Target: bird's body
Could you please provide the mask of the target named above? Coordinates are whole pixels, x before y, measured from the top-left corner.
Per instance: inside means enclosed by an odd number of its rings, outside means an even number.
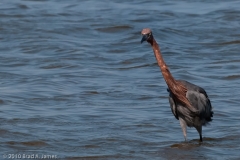
[[[160,49],[152,34],[151,30],[147,28],[142,30],[143,37],[141,42],[146,41],[151,44],[154,53],[159,66],[161,70],[163,76],[168,86],[169,96],[169,101],[172,112],[174,114],[175,118],[179,120],[186,141],[187,135],[187,127],[195,127],[198,132],[200,137],[200,141],[202,141],[202,127],[212,120],[211,118],[213,115],[211,103],[205,90],[198,86],[183,80],[175,80],[171,74],[161,54]]]
[[[174,97],[173,93],[169,90],[169,101],[172,112],[174,114],[175,118],[179,120],[182,128],[185,139],[187,134],[186,129],[187,125],[189,127],[195,127],[198,132],[200,136],[200,141],[202,141],[202,126],[207,125],[212,119],[211,120],[212,114],[212,107],[209,99],[204,89],[189,82],[180,80],[180,84],[181,82],[187,89],[186,96],[190,103],[191,103],[195,110],[192,110],[185,106],[180,103],[174,101]]]

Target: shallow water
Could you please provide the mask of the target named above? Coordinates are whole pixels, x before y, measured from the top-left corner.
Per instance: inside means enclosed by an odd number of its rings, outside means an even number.
[[[16,1],[2,0],[0,4],[0,78],[0,151],[2,158],[14,158],[25,155],[44,156],[52,155],[58,158],[69,160],[78,159],[193,159],[240,159],[240,113],[239,109],[240,81],[240,29],[240,2],[236,0],[226,1],[214,1],[210,2],[202,0],[190,1],[173,1],[169,2],[144,0],[124,1],[116,0],[112,1],[82,0],[65,1],[61,0],[20,0]],[[203,128],[203,143],[199,144],[197,131],[192,128],[188,128],[188,142],[185,143],[179,123],[173,116],[169,107],[167,88],[150,47],[147,43],[140,44],[141,37],[140,32],[144,27],[150,27],[161,48],[163,56],[171,71],[176,79],[183,79],[205,88],[215,109],[212,124]]]

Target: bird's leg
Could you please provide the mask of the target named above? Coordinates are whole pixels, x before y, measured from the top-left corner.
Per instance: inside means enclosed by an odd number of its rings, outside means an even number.
[[[202,139],[202,126],[197,126],[195,127],[199,134],[200,138],[200,142],[204,141]]]
[[[185,140],[186,142],[187,140],[187,127],[186,123],[183,119],[179,117],[180,125],[182,129]]]

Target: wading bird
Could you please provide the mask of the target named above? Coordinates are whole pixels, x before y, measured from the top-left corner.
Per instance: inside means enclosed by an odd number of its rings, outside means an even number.
[[[202,142],[202,127],[212,121],[213,113],[211,103],[205,90],[202,88],[186,81],[180,80],[175,80],[168,68],[161,54],[160,49],[156,41],[153,36],[152,31],[148,28],[144,28],[141,33],[143,37],[142,38],[141,42],[146,41],[151,45],[156,58],[158,64],[161,70],[163,76],[168,87],[169,97],[169,101],[172,113],[174,114],[175,118],[180,121],[180,125],[182,129],[185,140],[187,142],[187,127],[195,127],[198,132],[200,137],[200,141]]]

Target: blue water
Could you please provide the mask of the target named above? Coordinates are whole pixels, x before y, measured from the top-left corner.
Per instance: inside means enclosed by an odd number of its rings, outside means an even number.
[[[28,155],[34,155],[35,159],[43,156],[52,156],[58,159],[74,160],[79,159],[89,160],[95,159],[209,159],[240,159],[240,113],[239,109],[240,81],[240,20],[240,2],[236,0],[226,1],[206,1],[202,0],[190,1],[157,1],[143,0],[123,1],[115,0],[111,1],[85,0],[20,0],[16,1],[2,0],[0,4],[0,135],[0,159],[18,159]],[[198,132],[193,128],[188,128],[188,142],[184,142],[184,138],[179,123],[172,114],[169,105],[167,87],[157,64],[151,48],[147,43],[140,44],[141,37],[140,33],[142,29],[147,27],[151,28],[155,37],[159,44],[164,58],[169,67],[171,72],[176,79],[183,79],[202,87],[207,91],[213,106],[214,114],[212,124],[203,128],[203,143],[198,142]]]

